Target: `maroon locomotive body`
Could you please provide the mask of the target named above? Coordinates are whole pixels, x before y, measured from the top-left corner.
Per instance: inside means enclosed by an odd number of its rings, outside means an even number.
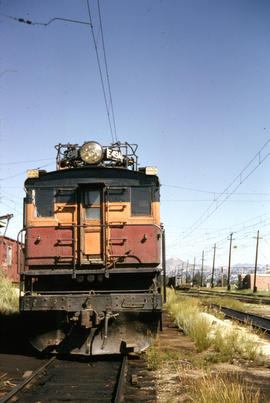
[[[86,142],[82,147],[58,144],[57,170],[52,172],[31,170],[25,183],[26,195],[24,206],[25,216],[24,228],[20,233],[25,235],[25,256],[19,259],[22,294],[20,298],[20,308],[31,330],[31,323],[35,322],[30,339],[39,350],[52,350],[83,354],[101,354],[120,353],[124,347],[134,351],[141,351],[149,345],[150,333],[154,334],[161,319],[162,301],[160,275],[160,255],[163,232],[160,222],[159,189],[159,180],[153,167],[138,168],[134,145],[116,143],[108,147],[103,147],[95,142]]]

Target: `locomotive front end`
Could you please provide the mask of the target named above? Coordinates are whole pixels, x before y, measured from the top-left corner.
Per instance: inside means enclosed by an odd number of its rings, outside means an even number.
[[[29,339],[37,350],[91,355],[100,354],[118,354],[125,350],[140,352],[149,345],[161,319],[162,303],[160,273],[160,252],[163,233],[160,223],[159,194],[159,181],[154,167],[138,168],[136,152],[137,146],[117,143],[104,148],[98,142],[88,141],[81,146],[69,144],[57,145],[57,170],[52,172],[30,170],[25,184],[26,196],[24,203],[24,226],[19,238],[25,237],[24,256],[19,256],[19,266],[21,283],[20,309],[24,317]]]

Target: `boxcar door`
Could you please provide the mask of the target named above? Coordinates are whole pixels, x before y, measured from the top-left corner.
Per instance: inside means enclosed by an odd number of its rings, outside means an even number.
[[[81,264],[98,263],[103,263],[103,229],[102,222],[103,224],[102,201],[102,188],[95,186],[88,186],[81,189],[80,218],[80,249],[81,253],[80,254]]]

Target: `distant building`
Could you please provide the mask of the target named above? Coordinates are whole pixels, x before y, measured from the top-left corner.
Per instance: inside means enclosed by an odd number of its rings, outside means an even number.
[[[257,274],[256,277],[256,286],[258,291],[270,291],[270,274]],[[254,283],[254,274],[241,274],[243,275],[238,275],[238,285],[239,289],[253,289]]]
[[[7,237],[0,235],[0,275],[4,275],[3,276],[8,278],[14,282],[19,282],[19,276],[17,273],[17,241]],[[21,249],[21,245],[20,243],[20,247]]]

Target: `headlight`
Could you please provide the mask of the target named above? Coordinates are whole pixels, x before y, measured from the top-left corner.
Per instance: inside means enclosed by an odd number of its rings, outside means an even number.
[[[92,142],[87,142],[81,147],[80,152],[81,159],[86,163],[89,164],[96,164],[100,162],[102,160],[103,154],[102,146],[98,143],[94,141],[90,141]]]

